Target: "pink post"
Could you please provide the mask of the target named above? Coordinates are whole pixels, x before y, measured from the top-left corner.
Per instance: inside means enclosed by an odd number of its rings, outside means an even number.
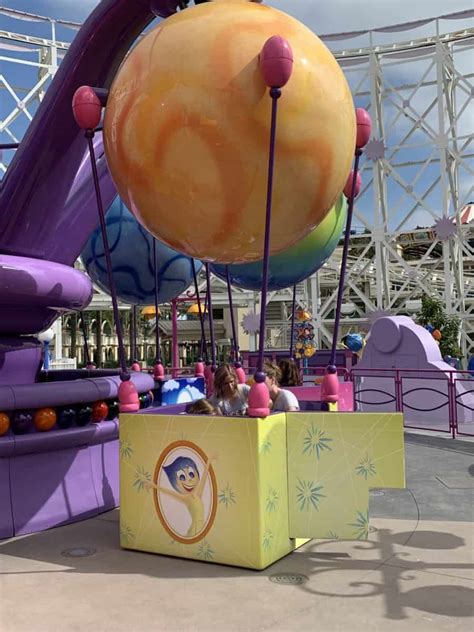
[[[280,36],[276,35],[269,38],[266,42],[260,54],[260,68],[265,82],[268,87],[273,87],[280,88],[287,84],[291,76],[293,67],[293,55],[291,47],[288,41]]]
[[[205,366],[203,362],[199,360],[196,362],[195,369],[195,377],[205,377]]]
[[[172,309],[172,377],[176,378],[178,375],[179,357],[178,334],[177,305],[177,301],[173,300],[171,303]]]
[[[206,394],[208,398],[212,396],[214,393],[214,372],[213,372],[211,367],[209,367],[208,375],[206,381]]]
[[[136,372],[140,372],[141,371],[141,367],[139,363],[137,362],[133,362],[131,366],[131,370]]]
[[[246,384],[246,375],[244,370],[240,363],[239,362],[239,366],[234,367],[238,378],[239,384]]]
[[[132,412],[136,412],[140,409],[140,404],[137,390],[135,385],[131,379],[127,381],[121,381],[118,391],[119,407],[120,413]]]
[[[165,378],[165,372],[163,364],[161,362],[158,362],[154,364],[153,375],[155,381],[163,381]]]

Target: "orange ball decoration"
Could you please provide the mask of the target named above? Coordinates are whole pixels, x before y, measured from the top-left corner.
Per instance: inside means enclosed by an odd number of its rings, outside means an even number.
[[[441,331],[437,329],[435,329],[432,333],[433,338],[437,341],[440,341],[442,337]]]
[[[53,428],[56,423],[57,419],[56,411],[52,408],[44,408],[36,411],[34,415],[34,425],[37,431],[41,432],[45,432],[49,431]]]
[[[8,431],[10,427],[10,419],[8,415],[6,413],[0,412],[0,436],[1,436],[5,435]]]
[[[99,423],[106,419],[108,415],[109,411],[108,405],[104,401],[95,402],[92,406],[92,419],[91,419],[93,423]]]
[[[271,102],[260,64],[272,61],[262,52],[266,41],[277,34],[290,44],[294,60],[292,74],[282,94],[279,106],[270,249],[272,256],[294,245],[322,222],[341,193],[350,170],[356,142],[356,113],[347,81],[333,55],[309,28],[282,12],[256,2],[223,1],[202,3],[165,19],[143,37],[126,58],[111,85],[104,124],[104,138],[108,165],[120,196],[138,220],[149,232],[175,250],[199,259],[229,263],[260,261],[263,255]]]

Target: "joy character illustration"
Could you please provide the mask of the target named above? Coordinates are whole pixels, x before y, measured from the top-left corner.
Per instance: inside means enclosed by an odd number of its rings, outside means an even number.
[[[162,467],[173,489],[171,490],[152,483],[146,485],[147,489],[155,489],[160,493],[172,497],[185,505],[191,518],[191,524],[187,532],[186,537],[191,538],[199,534],[205,528],[205,510],[202,498],[203,493],[209,473],[209,469],[211,465],[211,460],[216,460],[216,457],[206,459],[204,470],[201,476],[194,460],[188,457],[179,456],[170,464]]]

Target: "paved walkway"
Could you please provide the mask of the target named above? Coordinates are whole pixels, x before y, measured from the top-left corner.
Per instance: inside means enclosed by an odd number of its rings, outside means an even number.
[[[373,491],[371,500],[372,526],[369,542],[313,541],[263,572],[258,572],[120,550],[118,546],[118,510],[88,521],[0,543],[0,628],[2,632],[103,631],[195,631],[226,630],[321,631],[414,630],[424,632],[472,630],[474,601],[473,516],[474,444],[407,434],[407,491]],[[302,584],[283,584],[299,579]],[[87,557],[69,557],[86,552]]]

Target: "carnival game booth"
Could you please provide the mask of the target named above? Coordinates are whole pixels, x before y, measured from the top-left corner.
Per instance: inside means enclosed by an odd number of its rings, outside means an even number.
[[[175,413],[169,409],[120,416],[120,542],[124,548],[261,570],[289,553],[310,538],[367,540],[369,528],[369,490],[373,488],[405,488],[404,467],[403,416],[398,413],[279,413],[264,418],[197,416]]]

